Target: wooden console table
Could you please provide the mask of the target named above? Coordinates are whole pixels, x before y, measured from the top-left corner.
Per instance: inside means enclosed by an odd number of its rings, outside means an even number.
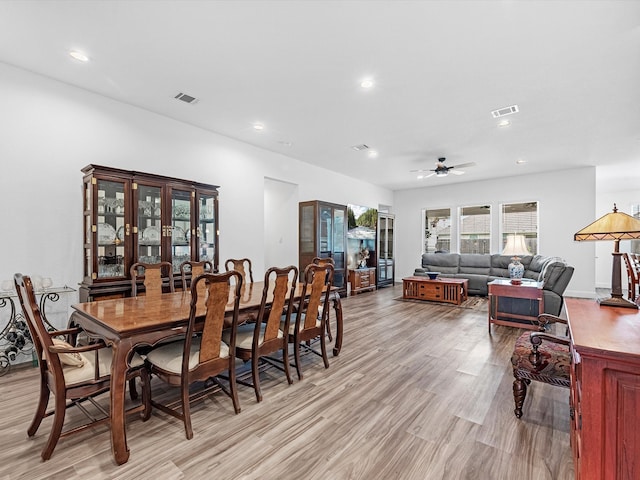
[[[626,308],[599,305],[595,300],[567,298],[566,303],[571,340],[572,359],[570,396],[571,440],[575,468],[576,480],[637,480],[640,476],[640,436],[637,431],[640,414],[640,311]]]
[[[370,268],[366,268],[350,269],[348,276],[351,287],[351,296],[361,292],[376,290],[376,269],[372,267]]]
[[[430,301],[437,301],[459,305],[467,299],[468,283],[468,279],[439,278],[432,280],[427,277],[417,276],[403,278],[403,299],[414,299]]]
[[[531,282],[523,281],[518,285],[511,284],[510,280],[502,279],[496,279],[488,284],[489,307],[488,318],[488,327],[491,334],[491,324],[515,327],[533,330],[538,330],[537,316],[544,311],[544,304],[543,285],[541,282],[529,281]],[[532,304],[537,304],[535,309],[531,304],[529,314],[519,314],[500,310],[500,303],[506,303],[504,299],[511,299],[508,301],[529,300]]]

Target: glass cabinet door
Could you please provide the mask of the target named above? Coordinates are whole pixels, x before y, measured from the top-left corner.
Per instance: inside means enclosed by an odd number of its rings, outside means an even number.
[[[191,201],[193,193],[190,191],[174,190],[171,191],[171,222],[170,227],[166,230],[165,235],[171,239],[171,258],[174,273],[180,273],[180,266],[182,262],[191,260],[191,231],[192,205]]]
[[[331,256],[332,250],[332,241],[333,237],[332,226],[333,217],[332,208],[329,206],[320,205],[319,239],[319,247],[320,257],[324,257]]]
[[[332,234],[333,240],[332,244],[333,250],[331,255],[334,260],[335,267],[333,283],[336,287],[343,287],[345,284],[345,271],[346,247],[345,242],[346,234],[345,211],[337,208],[333,210],[333,229]]]
[[[215,265],[216,252],[215,248],[216,244],[217,228],[217,220],[216,218],[217,212],[215,195],[201,194],[198,199],[198,224],[196,240],[197,255],[198,261],[212,261]]]
[[[128,188],[126,182],[112,181],[97,179],[95,194],[97,210],[96,223],[91,230],[96,232],[97,271],[92,272],[92,279],[102,279],[127,276],[125,261],[125,250],[128,230],[130,226],[126,220],[126,211],[125,192]]]
[[[162,247],[161,243],[162,221],[162,190],[160,186],[146,185],[138,183],[136,191],[136,199],[134,204],[137,208],[137,217],[135,222],[137,234],[137,255],[135,261],[152,264],[162,262]]]

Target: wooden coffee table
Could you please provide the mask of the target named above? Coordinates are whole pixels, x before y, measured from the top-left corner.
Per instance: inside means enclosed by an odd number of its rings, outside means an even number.
[[[415,299],[429,301],[435,301],[455,304],[459,305],[467,299],[468,283],[468,279],[458,279],[442,277],[432,280],[430,278],[421,276],[412,276],[403,278],[403,299]]]

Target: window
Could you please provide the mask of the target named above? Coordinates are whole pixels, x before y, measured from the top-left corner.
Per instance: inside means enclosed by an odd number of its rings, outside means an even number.
[[[524,235],[526,244],[530,254],[534,255],[538,253],[538,202],[527,202],[523,203],[502,204],[501,242],[500,249],[501,251],[506,244],[507,235],[514,234]]]
[[[443,209],[429,209],[425,210],[424,239],[424,253],[434,253],[437,251],[442,251],[451,252],[451,212],[449,208]]]
[[[491,207],[488,205],[460,207],[460,226],[459,230],[460,246],[460,253],[491,254]]]

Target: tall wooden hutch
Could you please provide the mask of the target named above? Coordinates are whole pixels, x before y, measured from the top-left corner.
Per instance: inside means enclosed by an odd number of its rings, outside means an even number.
[[[163,176],[94,165],[83,167],[84,263],[84,277],[79,289],[80,302],[109,298],[128,296],[131,289],[129,269],[134,262],[156,263],[163,261],[172,262],[175,273],[179,273],[179,265],[186,260],[210,260],[217,272],[219,263],[218,186]]]
[[[299,202],[299,268],[302,273],[305,267],[312,262],[314,257],[334,259],[334,286],[338,288],[340,296],[345,296],[347,292],[346,263],[347,229],[347,206],[319,201]]]

